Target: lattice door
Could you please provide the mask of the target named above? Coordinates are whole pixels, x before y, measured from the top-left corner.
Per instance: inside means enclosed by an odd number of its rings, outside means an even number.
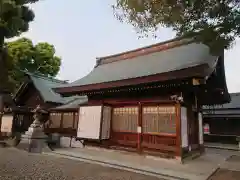
[[[142,110],[142,140],[141,147],[143,148],[150,149],[154,149],[159,151],[170,152],[174,152],[176,149],[176,136],[175,138],[176,130],[176,118],[175,107],[173,106],[145,106]]]
[[[113,111],[113,118],[112,127],[113,131],[118,132],[128,132],[135,133],[137,132],[138,120],[138,107],[125,107],[121,108],[114,108]]]
[[[165,106],[167,107],[161,106],[150,106],[146,107],[143,107],[142,123],[143,133],[162,134],[160,133],[175,134],[176,132],[176,120],[175,107],[173,106]]]
[[[131,106],[127,107],[123,107],[115,108],[113,109],[112,122],[112,134],[111,139],[119,144],[125,145],[133,147],[137,147],[137,142],[138,138],[137,134],[138,120],[138,115],[139,115],[138,111],[138,107],[134,106]]]

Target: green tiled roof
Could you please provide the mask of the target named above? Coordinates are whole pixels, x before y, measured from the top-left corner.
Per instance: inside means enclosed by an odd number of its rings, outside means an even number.
[[[223,104],[223,107],[221,108],[228,109],[239,108],[240,110],[240,93],[230,93],[231,101],[229,103]]]
[[[61,85],[61,87],[65,87],[80,86],[99,83],[110,82],[121,80],[141,77],[169,72],[197,66],[203,64],[208,64],[212,67],[216,61],[218,57],[210,55],[209,48],[205,45],[200,43],[196,43],[192,42],[194,43],[187,44],[173,48],[161,51],[124,60],[109,63],[100,65],[95,67],[89,74],[82,78],[72,83]]]
[[[87,96],[76,96],[74,100],[70,101],[67,103],[63,105],[59,106],[55,108],[52,109],[57,110],[63,110],[72,109],[76,109],[80,106],[78,105],[84,104],[88,102],[88,100]]]
[[[39,92],[41,96],[45,102],[51,102],[64,104],[74,99],[76,97],[68,97],[64,98],[59,94],[55,92],[54,92],[53,88],[56,88],[60,86],[60,85],[64,85],[68,83],[66,81],[62,81],[52,78],[37,74],[29,73],[30,72],[25,72],[29,77],[32,81],[35,87]]]
[[[231,101],[228,103],[221,105],[223,106],[218,106],[210,108],[206,106],[203,106],[203,113],[204,117],[234,117],[239,118],[240,114],[240,93],[230,93]]]
[[[230,93],[231,101],[228,103],[226,103],[221,106],[214,107],[215,110],[217,110],[221,111],[225,109],[225,110],[228,109],[240,109],[240,93]],[[204,110],[209,108],[205,106],[203,108]]]

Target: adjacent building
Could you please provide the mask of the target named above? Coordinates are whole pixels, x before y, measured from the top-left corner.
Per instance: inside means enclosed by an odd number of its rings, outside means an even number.
[[[36,73],[24,72],[25,73],[25,77],[22,84],[15,94],[13,98],[16,106],[18,107],[14,112],[14,125],[17,131],[23,131],[27,130],[30,124],[32,123],[33,119],[33,114],[30,112],[34,109],[39,105],[43,108],[48,110],[51,108],[65,104],[71,101],[75,100],[76,96],[70,97],[63,97],[59,94],[54,91],[53,89],[62,85],[66,85],[68,81],[63,81],[50,77],[45,76],[41,74]]]
[[[230,143],[237,144],[236,137],[240,135],[240,93],[232,93],[230,94],[231,98],[231,102],[221,105],[212,107],[210,106],[204,106],[203,111],[204,109],[203,114],[204,120],[203,122],[205,127],[204,138],[206,142],[228,143]]]

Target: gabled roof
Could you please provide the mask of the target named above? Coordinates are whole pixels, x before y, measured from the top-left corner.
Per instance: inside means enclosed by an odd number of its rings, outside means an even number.
[[[59,88],[57,88],[57,92],[63,93],[70,91],[70,87],[82,87],[92,85],[96,85],[109,83],[132,79],[147,77],[155,75],[159,75],[168,73],[202,66],[211,68],[216,64],[218,57],[211,55],[209,51],[209,47],[203,44],[194,42],[189,39],[177,39],[143,48],[124,53],[119,54],[111,56],[100,58],[97,60],[97,64],[93,70],[89,74],[82,78],[74,82],[69,84],[63,85]],[[190,77],[195,76],[206,76],[206,72],[202,69],[202,73],[199,73],[199,71],[194,71],[191,73],[185,73],[185,75]],[[172,77],[172,79],[177,78],[183,78],[181,77]],[[171,80],[169,77],[167,80]],[[155,80],[159,81],[160,79]]]
[[[63,97],[59,94],[54,91],[53,88],[59,87],[59,86],[67,84],[67,82],[65,81],[58,80],[54,78],[45,76],[44,75],[27,72],[25,71],[26,76],[28,77],[40,94],[42,98],[45,102],[50,102],[64,104],[74,99],[76,97],[67,97],[65,98]],[[24,82],[23,84],[17,92],[14,99],[17,97],[20,92],[23,87],[24,89]]]

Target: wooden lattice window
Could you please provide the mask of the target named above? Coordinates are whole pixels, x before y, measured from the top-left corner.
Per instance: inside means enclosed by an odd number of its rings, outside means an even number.
[[[73,115],[75,114],[71,113],[63,113],[63,114],[62,128],[73,128],[73,124],[74,116]]]
[[[49,128],[60,128],[61,122],[61,113],[50,113],[50,120],[51,122]]]
[[[163,133],[175,134],[176,132],[176,114],[175,107],[173,106],[151,106],[147,107],[143,107],[143,114],[142,118],[143,128],[143,133],[154,133],[158,134]]]
[[[114,108],[113,111],[113,116],[112,125],[113,131],[124,132],[137,132],[138,120],[138,108],[136,107],[124,107],[122,108]]]

